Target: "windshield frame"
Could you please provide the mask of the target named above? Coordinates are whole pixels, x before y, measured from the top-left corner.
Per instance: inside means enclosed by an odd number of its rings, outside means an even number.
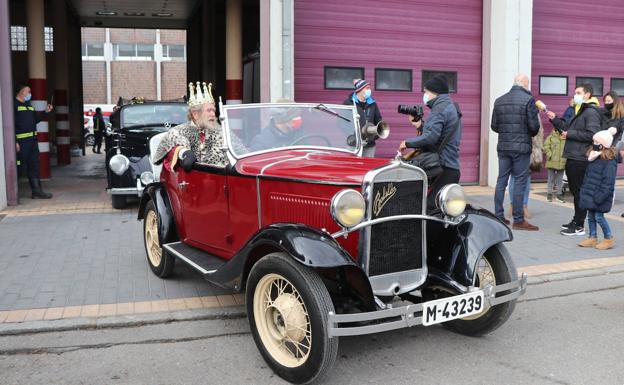
[[[255,103],[232,105],[224,105],[221,100],[219,103],[220,115],[220,119],[222,127],[224,140],[224,150],[226,150],[231,163],[235,164],[238,160],[253,156],[260,154],[286,150],[307,150],[334,151],[361,156],[362,152],[362,141],[360,133],[358,131],[358,116],[356,108],[352,105],[316,103]],[[232,148],[228,115],[228,111],[233,110],[256,108],[274,108],[285,107],[308,108],[314,108],[321,105],[331,110],[350,110],[353,129],[353,133],[356,139],[356,144],[354,149],[350,150],[343,148],[301,144],[299,145],[282,147],[249,152],[243,155],[235,154]],[[320,109],[319,113],[327,113]]]
[[[187,121],[188,107],[187,103],[179,102],[155,102],[151,103],[149,102],[147,103],[141,103],[129,104],[122,107],[119,116],[119,124],[121,130],[134,129],[139,129],[149,127],[167,127],[167,123],[169,123],[169,127],[173,127],[179,124],[185,123]],[[142,124],[135,124],[131,125],[125,124],[124,119],[124,114],[127,113],[127,110],[133,108],[139,108],[142,106],[179,106],[184,113],[183,120],[181,123],[175,122],[157,122]]]

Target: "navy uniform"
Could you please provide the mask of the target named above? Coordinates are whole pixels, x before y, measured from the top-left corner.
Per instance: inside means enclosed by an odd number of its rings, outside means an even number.
[[[17,154],[18,164],[28,178],[32,192],[32,199],[38,198],[47,199],[51,198],[52,194],[44,192],[41,187],[41,183],[39,177],[39,154],[36,125],[41,121],[36,112],[29,102],[22,102],[16,98],[14,102],[15,109],[14,114],[16,142],[19,146],[20,150]]]

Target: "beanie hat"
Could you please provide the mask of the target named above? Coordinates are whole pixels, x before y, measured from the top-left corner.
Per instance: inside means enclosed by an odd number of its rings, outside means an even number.
[[[447,81],[445,77],[441,75],[437,75],[425,82],[424,87],[425,89],[437,94],[449,94],[449,89]]]
[[[611,127],[606,130],[603,130],[596,133],[593,137],[593,141],[597,143],[602,145],[605,148],[610,148],[612,144],[614,137],[614,136],[617,132],[617,129],[615,127]]]
[[[358,93],[359,92],[367,86],[371,85],[366,80],[362,79],[355,79],[354,82],[354,88],[355,93]]]

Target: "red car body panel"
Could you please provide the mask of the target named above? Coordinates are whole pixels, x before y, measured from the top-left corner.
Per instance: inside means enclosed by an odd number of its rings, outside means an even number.
[[[353,154],[330,151],[308,150],[282,150],[248,157],[238,161],[234,172],[222,173],[194,170],[187,173],[177,167],[174,174],[164,168],[160,179],[167,185],[179,236],[183,242],[225,259],[230,259],[261,229],[274,223],[298,223],[331,233],[338,231],[340,227],[333,219],[330,212],[330,202],[335,193],[345,188],[352,188],[360,191],[364,177],[369,170],[388,164],[388,159],[361,158]],[[341,238],[337,240],[354,258],[358,258],[358,233],[351,233],[348,238]],[[182,189],[179,183],[188,183]]]

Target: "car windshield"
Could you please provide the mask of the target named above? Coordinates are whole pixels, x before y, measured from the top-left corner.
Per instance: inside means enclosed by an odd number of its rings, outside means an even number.
[[[303,148],[326,148],[357,153],[360,142],[359,135],[356,135],[355,112],[353,106],[339,105],[309,104],[293,104],[257,104],[224,106],[226,136],[231,150],[237,158],[253,153],[284,148]]]
[[[162,104],[139,104],[125,107],[122,111],[121,116],[122,127],[127,128],[133,128],[161,126],[164,127],[177,125],[187,121],[187,112],[188,108],[185,103]]]

